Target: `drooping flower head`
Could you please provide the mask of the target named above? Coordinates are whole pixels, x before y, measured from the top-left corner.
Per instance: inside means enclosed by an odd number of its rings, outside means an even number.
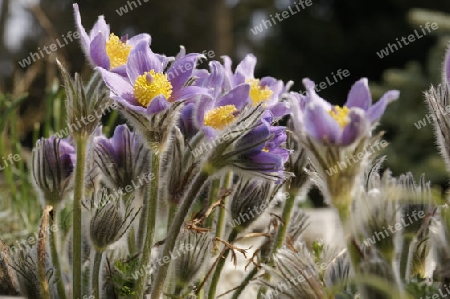
[[[99,16],[97,21],[91,30],[88,35],[85,29],[82,25],[80,12],[77,4],[73,4],[75,16],[76,25],[81,37],[81,46],[86,56],[92,65],[96,66],[122,74],[126,74],[125,67],[129,55],[131,51],[139,42],[143,41],[150,45],[151,41],[150,35],[144,33],[135,36],[129,39],[125,36],[119,37],[113,33],[110,32],[110,28],[103,16]]]
[[[295,93],[291,93],[293,100],[293,121],[294,129],[300,141],[308,152],[314,168],[318,172],[321,182],[322,190],[326,196],[339,210],[341,217],[346,217],[353,193],[355,184],[372,153],[368,149],[369,145],[379,148],[379,135],[372,138],[372,130],[377,120],[381,118],[388,104],[399,97],[399,92],[394,90],[386,92],[376,104],[371,105],[372,101],[367,79],[363,78],[355,83],[350,90],[346,103],[343,107],[333,106],[318,95],[314,89],[314,82],[308,79],[302,80],[307,90],[306,96]]]

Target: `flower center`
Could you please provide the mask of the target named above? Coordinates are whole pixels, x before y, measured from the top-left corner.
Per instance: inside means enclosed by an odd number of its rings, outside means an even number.
[[[172,85],[168,80],[167,75],[161,73],[157,73],[156,74],[154,70],[150,70],[142,75],[138,76],[135,82],[134,87],[134,94],[137,100],[142,106],[147,107],[153,98],[159,95],[163,95],[167,99],[169,99],[172,93]]]
[[[255,106],[261,102],[268,100],[272,95],[274,91],[270,90],[268,86],[265,86],[264,88],[260,86],[259,81],[261,80],[257,79],[248,79],[247,81],[250,85],[250,97],[254,106]]]
[[[226,105],[224,106],[218,107],[209,111],[205,113],[204,118],[204,125],[212,127],[215,129],[220,130],[224,128],[228,125],[235,119],[235,115],[238,110],[234,105]]]
[[[333,111],[333,109],[332,108],[329,112],[332,117],[337,121],[339,125],[343,128],[350,122],[348,115],[350,111],[348,108],[349,107],[343,106],[344,107],[335,106]]]
[[[106,43],[106,53],[110,60],[110,68],[113,69],[122,65],[126,64],[128,57],[132,47],[131,45],[128,45],[128,42],[122,42],[116,34],[111,33],[109,39]]]

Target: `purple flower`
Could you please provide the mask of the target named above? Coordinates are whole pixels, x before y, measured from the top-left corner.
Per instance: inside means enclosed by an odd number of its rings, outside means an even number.
[[[314,82],[306,78],[303,82],[307,90],[306,97],[296,94],[295,96],[300,105],[304,107],[303,112],[297,115],[300,120],[307,135],[318,141],[340,146],[347,146],[359,139],[365,134],[370,134],[370,130],[372,126],[383,114],[388,104],[398,98],[400,91],[393,90],[386,92],[376,104],[371,105],[372,100],[367,79],[363,78],[356,82],[352,87],[347,97],[347,101],[343,107],[333,106],[329,103],[317,95],[314,89]]]
[[[289,156],[289,150],[279,147],[286,142],[286,136],[285,127],[271,125],[274,117],[270,111],[265,111],[261,118],[260,123],[237,140],[232,152],[228,155],[235,155],[232,161],[232,165],[242,170],[255,172],[272,173],[276,177],[281,177],[284,170],[284,165]]]
[[[276,119],[287,114],[289,107],[287,102],[280,102],[282,96],[288,89],[281,80],[278,80],[272,77],[265,77],[258,79],[254,77],[254,72],[257,60],[255,56],[249,53],[237,66],[234,74],[231,69],[232,63],[230,57],[224,56],[225,79],[224,86],[230,86],[231,88],[247,82],[250,86],[249,94],[251,103],[254,107],[260,103],[263,103],[263,107],[271,111]]]
[[[126,78],[116,73],[108,71],[102,68],[96,68],[101,74],[106,84],[114,94],[113,98],[133,110],[139,112],[151,114],[155,114],[168,108],[173,102],[186,100],[201,94],[208,94],[204,88],[193,86],[187,86],[198,59],[201,54],[192,53],[175,60],[165,73],[164,71],[169,59],[152,52],[146,41],[140,41],[131,51],[126,66]]]
[[[128,39],[127,35],[120,38],[113,33],[110,33],[110,27],[105,21],[103,16],[99,16],[97,21],[91,30],[88,35],[81,22],[81,18],[78,5],[73,3],[76,25],[81,37],[81,46],[86,56],[93,65],[122,74],[126,74],[125,66],[130,52],[139,42],[144,41],[150,46],[151,38],[149,34],[140,34]]]

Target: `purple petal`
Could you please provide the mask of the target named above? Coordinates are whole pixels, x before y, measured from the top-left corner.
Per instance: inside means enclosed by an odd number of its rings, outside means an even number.
[[[225,73],[224,68],[220,63],[216,61],[213,61],[209,63],[209,67],[211,72],[209,76],[207,78],[204,83],[205,84],[204,86],[210,89],[212,94],[214,98],[217,98],[222,92],[222,88],[225,78]]]
[[[269,129],[269,125],[262,123],[240,138],[237,142],[236,146],[236,150],[245,150],[245,155],[255,155],[262,151],[265,145],[265,140],[269,137],[270,133]]]
[[[110,60],[106,52],[106,40],[104,35],[100,34],[98,34],[92,41],[90,47],[90,56],[93,62],[96,66],[99,66],[107,70],[111,69],[110,68]]]
[[[133,105],[139,105],[134,97],[134,92],[133,87],[130,82],[118,74],[111,72],[97,66],[96,70],[100,72],[105,83],[110,89],[114,94],[126,100]]]
[[[151,43],[151,37],[149,34],[143,33],[144,34],[139,34],[134,36],[128,40],[128,44],[132,46],[133,47],[135,47],[139,42],[144,41],[148,43],[149,46]]]
[[[400,92],[396,90],[390,90],[383,95],[379,101],[370,107],[368,111],[367,110],[367,115],[371,123],[372,123],[378,120],[383,114],[388,104],[393,101],[399,98]]]
[[[338,123],[331,116],[323,107],[314,103],[310,103],[306,108],[304,115],[304,124],[306,133],[310,136],[319,141],[327,141],[336,144],[341,134],[342,130]]]
[[[78,4],[73,4],[75,20],[76,25],[77,29],[80,34],[81,43],[83,50],[87,56],[88,54],[89,56],[89,49],[91,40],[90,39],[86,32],[85,28],[82,26],[80,13],[79,9]]]
[[[236,68],[236,71],[234,79],[234,84],[236,85],[240,84],[245,83],[246,79],[255,77],[254,76],[254,70],[256,65],[256,61],[257,61],[255,56],[251,54],[248,54],[238,65]]]
[[[361,136],[363,131],[365,131],[368,127],[367,120],[365,119],[364,112],[358,108],[356,108],[351,110],[348,116],[350,118],[350,122],[346,125],[343,131],[340,144],[343,146],[347,146],[353,143]]]
[[[247,158],[253,162],[250,164],[258,164],[256,165],[252,165],[252,167],[257,167],[261,171],[276,171],[284,168],[283,167],[284,162],[283,159],[285,158],[277,154],[275,154],[268,152],[262,152],[262,151],[256,155],[254,155],[250,157]]]
[[[285,132],[285,127],[279,126],[271,126],[270,129],[270,134],[274,135],[273,136],[270,140],[266,142],[266,146],[265,144],[267,150],[271,151],[278,147],[281,143],[285,142],[287,138],[287,136]]]
[[[119,165],[117,166],[122,166],[120,165],[127,157],[124,156],[126,151],[127,142],[129,141],[129,132],[130,134],[128,127],[124,125],[120,125],[115,128],[114,133],[111,139],[110,140],[111,144],[114,149],[114,156]]]
[[[224,86],[227,90],[232,88],[233,74],[231,67],[232,65],[232,60],[227,56],[222,56],[223,62],[224,60],[223,64],[225,75],[226,81],[225,79]]]
[[[317,105],[321,105],[322,109],[327,110],[331,109],[331,104],[329,103],[318,95],[317,94],[315,90],[315,83],[308,78],[306,78],[302,80],[302,82],[305,87],[307,92],[306,95],[306,102],[314,102],[316,106]]]
[[[215,107],[218,107],[228,105],[234,105],[238,110],[242,110],[242,109],[245,105],[249,103],[249,96],[250,86],[247,84],[243,84],[236,87],[216,101]]]
[[[353,85],[348,95],[347,101],[345,105],[346,106],[350,108],[353,107],[357,107],[362,109],[366,112],[368,110],[372,102],[370,91],[368,86],[368,82],[367,78],[362,78]]]
[[[126,65],[123,65],[119,66],[115,68],[110,70],[110,71],[115,73],[118,74],[126,79],[128,79],[128,77],[126,69]]]
[[[276,118],[280,118],[290,113],[290,106],[288,102],[280,102],[269,108],[269,110],[274,114],[272,115]]]
[[[192,53],[173,63],[167,72],[168,78],[172,85],[174,93],[176,92],[183,88],[183,87],[191,76],[196,66],[197,59],[201,54]]]
[[[195,107],[194,114],[194,119],[196,122],[196,126],[200,128],[204,126],[204,116],[206,112],[212,109],[213,109],[213,98],[206,96],[204,96],[197,102]]]
[[[154,98],[151,101],[148,107],[147,106],[147,111],[150,115],[158,113],[167,109],[171,105],[166,99],[163,95],[159,95]]]
[[[131,51],[129,55],[126,68],[128,76],[131,82],[136,82],[137,77],[153,69],[156,73],[162,72],[162,65],[160,61],[156,55],[150,50],[149,45],[147,41],[143,40],[136,45]]]
[[[209,94],[208,90],[206,88],[195,86],[188,86],[184,88],[183,88],[177,92],[172,94],[170,101],[172,102],[176,101],[180,101],[192,99],[194,97],[204,95],[208,96]]]
[[[95,38],[98,35],[102,35],[106,38],[109,38],[110,34],[110,29],[109,25],[107,25],[104,19],[104,16],[99,16],[97,22],[96,22],[91,30],[89,35],[91,40]]]

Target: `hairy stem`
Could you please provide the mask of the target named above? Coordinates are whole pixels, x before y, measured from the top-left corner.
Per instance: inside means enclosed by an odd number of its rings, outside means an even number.
[[[100,279],[100,272],[102,261],[103,255],[103,251],[97,251],[96,249],[94,260],[92,276],[92,285],[94,294],[94,298],[101,298],[100,295],[100,283],[99,285]]]
[[[159,174],[159,156],[156,152],[152,152],[152,159],[151,170],[155,177],[151,182],[150,191],[150,195],[148,200],[144,202],[144,209],[147,210],[147,215],[145,240],[139,269],[146,268],[150,261],[154,235],[155,229],[157,208],[158,198]],[[144,275],[140,275],[136,283],[135,292],[134,298],[139,299],[143,297],[145,291],[145,287],[147,279],[147,271],[144,271]]]
[[[162,257],[169,256],[175,245],[177,238],[179,234],[185,218],[188,213],[190,208],[192,204],[195,200],[202,187],[209,176],[208,165],[203,167],[200,173],[195,179],[189,190],[184,198],[174,219],[167,236],[166,242],[160,256]],[[152,290],[152,294],[151,298],[160,298],[164,286],[164,282],[166,278],[170,263],[165,263],[159,267],[156,273],[154,282]]]
[[[226,247],[218,258],[220,259],[215,269],[215,271],[213,275],[208,293],[208,299],[212,299],[216,298],[216,291],[219,280],[228,255],[230,250]],[[230,234],[228,238],[228,243],[232,243],[235,239],[239,232],[235,229],[233,229]]]
[[[73,260],[72,264],[73,268],[73,298],[82,298],[82,214],[81,203],[83,198],[84,192],[85,163],[86,159],[86,154],[87,138],[83,136],[76,136],[77,161],[75,171],[75,182],[73,204],[73,223],[72,227],[73,233],[72,249],[73,255]]]
[[[56,229],[51,228],[50,237],[50,247],[52,263],[55,270],[57,282],[57,287],[58,297],[62,299],[66,299],[65,287],[64,284],[61,267],[59,259],[58,250],[58,234]],[[52,222],[57,224],[58,225],[57,211],[55,211],[54,217],[55,217]]]

